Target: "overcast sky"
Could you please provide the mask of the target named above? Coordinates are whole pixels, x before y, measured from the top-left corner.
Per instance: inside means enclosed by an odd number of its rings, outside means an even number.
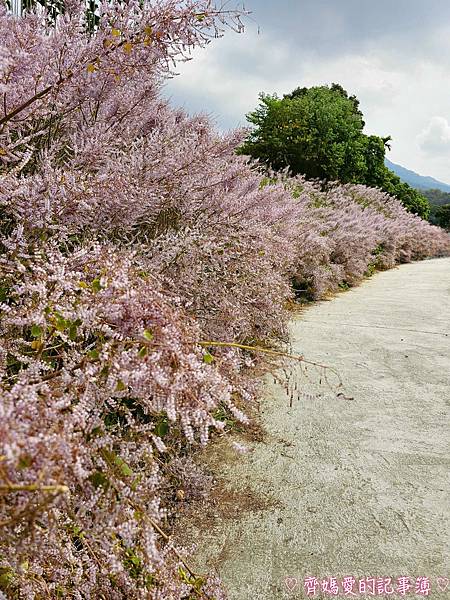
[[[204,50],[193,53],[193,60],[178,67],[179,76],[167,85],[166,93],[175,105],[183,106],[190,112],[208,112],[222,130],[245,125],[245,114],[257,105],[259,91],[281,95],[299,86],[339,83],[359,98],[366,123],[366,134],[392,135],[393,143],[389,158],[405,167],[450,183],[450,0],[246,0],[245,7],[252,12],[250,19],[245,19],[246,31],[242,35],[227,31],[224,38],[215,40]],[[238,5],[231,0],[226,6],[233,7]]]

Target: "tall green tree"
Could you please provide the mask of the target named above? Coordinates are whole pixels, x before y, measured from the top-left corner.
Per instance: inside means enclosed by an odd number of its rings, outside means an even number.
[[[442,205],[438,207],[436,211],[436,215],[438,222],[439,225],[444,228],[450,230],[450,204],[445,204],[447,205]]]
[[[365,125],[357,96],[350,96],[344,88],[338,84],[322,86],[298,88],[280,98],[276,95],[260,94],[260,105],[246,117],[253,127],[239,152],[257,159],[277,171],[287,167],[295,174],[302,174],[311,179],[319,179],[325,182],[338,180],[344,183],[360,183],[381,189],[399,198],[408,210],[427,219],[429,211],[428,201],[416,190],[401,182],[400,178],[387,168],[384,163],[386,149],[389,145],[390,137],[366,136],[363,131]]]

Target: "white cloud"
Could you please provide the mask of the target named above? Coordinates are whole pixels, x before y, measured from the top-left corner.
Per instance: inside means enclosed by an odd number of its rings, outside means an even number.
[[[434,116],[430,121],[426,128],[418,135],[417,140],[420,148],[426,153],[433,156],[442,157],[450,155],[450,124],[446,118],[439,116]]]
[[[253,12],[255,23],[250,22],[246,33],[240,36],[227,31],[224,39],[216,40],[205,49],[194,52],[192,61],[180,66],[181,75],[167,85],[166,93],[175,105],[185,106],[189,112],[208,112],[222,129],[246,125],[245,114],[257,106],[259,92],[285,94],[297,87],[338,83],[360,99],[368,134],[389,135],[393,137],[391,160],[424,175],[430,175],[450,183],[450,125],[442,115],[450,116],[447,108],[450,94],[450,3],[442,0],[395,0],[378,0],[377,4],[368,0],[306,0],[279,0],[275,3],[264,0],[246,0]],[[259,36],[255,24],[261,25]]]
[[[206,48],[197,50],[193,54],[192,60],[179,65],[178,70],[180,75],[169,82],[166,88],[166,95],[172,98],[173,104],[186,106],[188,110],[198,112],[207,112],[217,119],[222,128],[232,128],[246,125],[245,114],[257,106],[260,91],[271,92],[275,91],[286,92],[297,86],[283,77],[287,65],[292,58],[287,47],[283,43],[270,44],[263,34],[258,35],[255,31],[239,35],[229,32],[224,38],[216,40]],[[273,73],[278,73],[283,79],[282,85],[276,85],[280,81],[270,82]]]

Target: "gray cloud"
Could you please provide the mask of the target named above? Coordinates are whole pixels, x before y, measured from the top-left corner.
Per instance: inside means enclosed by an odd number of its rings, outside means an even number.
[[[242,36],[228,31],[223,39],[216,40],[205,50],[195,51],[192,62],[180,66],[180,76],[168,84],[166,93],[175,105],[184,105],[189,111],[210,113],[222,129],[245,125],[245,114],[256,106],[260,91],[282,94],[290,91],[299,85],[316,85],[338,82],[360,99],[369,133],[394,136],[391,159],[417,171],[450,181],[450,161],[442,157],[443,147],[438,161],[436,152],[431,152],[430,136],[436,136],[435,125],[426,136],[425,132],[436,115],[450,119],[450,2],[446,0],[351,0],[246,0],[245,5],[253,13]]]
[[[444,157],[449,155],[450,151],[450,125],[446,118],[437,116],[432,118],[429,124],[421,133],[418,137],[419,147],[425,152],[433,156]]]
[[[281,0],[276,1],[260,0],[249,0],[246,4],[252,12],[252,16],[262,29],[276,39],[289,40],[289,44],[297,48],[311,49],[319,56],[332,56],[345,53],[366,52],[369,48],[379,45],[394,49],[406,48],[414,50],[415,54],[427,54],[433,45],[433,34],[445,23],[450,24],[450,4],[445,0],[353,0]]]

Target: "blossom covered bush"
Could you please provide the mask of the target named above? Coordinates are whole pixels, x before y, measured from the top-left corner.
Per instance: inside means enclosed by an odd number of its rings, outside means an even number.
[[[165,532],[180,499],[202,497],[205,481],[190,457],[195,446],[207,443],[211,430],[222,430],[224,412],[245,423],[248,404],[258,392],[261,368],[270,368],[260,355],[229,346],[215,347],[214,342],[268,345],[286,341],[287,302],[295,296],[291,283],[318,298],[342,284],[355,285],[369,269],[448,252],[448,235],[406,212],[394,198],[360,186],[335,186],[324,192],[313,183],[284,174],[263,178],[256,167],[234,152],[243,139],[242,131],[219,135],[205,116],[190,116],[169,106],[161,97],[160,86],[171,73],[171,63],[221,32],[224,24],[240,30],[240,13],[215,8],[209,0],[102,3],[96,34],[86,32],[84,2],[69,0],[54,26],[39,13],[28,13],[19,22],[0,7],[0,311],[0,529],[0,594],[7,598],[154,599],[225,598],[217,579],[193,574]]]
[[[331,292],[336,291],[341,285],[350,286],[357,284],[366,275],[372,274],[374,270],[390,268],[400,263],[449,254],[449,239],[445,231],[432,225],[406,210],[399,201],[380,190],[359,185],[348,185],[332,184],[324,192],[319,185],[298,178],[286,182],[286,187],[295,196],[299,196],[304,205],[304,211],[298,222],[301,232],[296,259],[294,281],[296,287],[316,300]]]

